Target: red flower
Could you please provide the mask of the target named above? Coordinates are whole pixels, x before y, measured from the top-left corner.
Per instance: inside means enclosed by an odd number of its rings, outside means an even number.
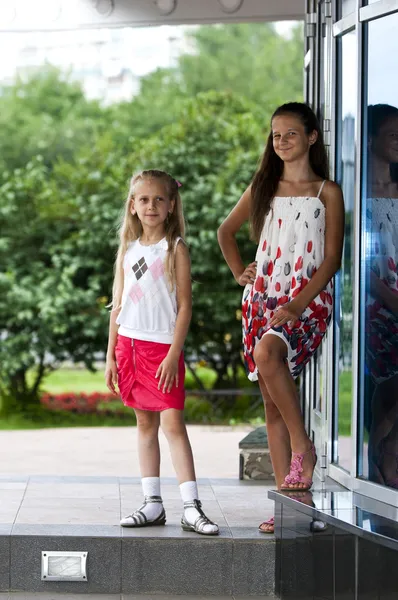
[[[278,247],[277,252],[276,259],[280,258],[282,253],[280,247]]]
[[[388,268],[393,271],[395,272],[396,269],[395,262],[392,257],[389,257],[388,262]]]
[[[250,372],[254,372],[255,370],[255,364],[252,358],[248,355],[245,356],[246,360],[247,366]]]
[[[296,280],[294,276],[292,278],[291,287],[293,290],[296,286]]]
[[[302,269],[303,265],[303,258],[304,257],[300,256],[297,261],[295,265],[295,270],[297,271]]]
[[[267,247],[267,242],[265,239],[263,243],[262,249],[263,253],[266,249]]]
[[[281,289],[281,285],[278,281],[275,286],[275,289],[278,293]]]
[[[259,305],[259,303],[257,302],[253,302],[252,307],[252,318],[255,318],[258,313]]]
[[[303,277],[300,285],[300,289],[303,289],[308,284],[308,280],[307,279]]]
[[[286,304],[288,301],[289,303],[289,297],[285,295],[285,296],[280,297],[277,302],[277,305],[280,306]]]
[[[318,321],[319,320],[326,319],[328,316],[328,309],[324,306],[320,304],[317,304],[313,301],[310,305],[310,307],[313,312],[310,314],[309,319],[314,319]]]
[[[270,276],[272,275],[274,266],[272,261],[270,261],[268,265],[267,271],[267,275]]]
[[[281,227],[282,223],[282,219],[278,219],[279,229]]]
[[[313,242],[311,241],[309,241],[307,245],[307,251],[310,253],[312,250],[313,246]]]
[[[260,276],[258,277],[257,277],[255,282],[255,286],[254,286],[256,291],[261,292],[265,290],[263,290],[264,286],[264,278]]]

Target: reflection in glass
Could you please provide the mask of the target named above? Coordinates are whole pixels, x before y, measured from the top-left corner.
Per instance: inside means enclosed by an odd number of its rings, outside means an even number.
[[[354,31],[343,36],[340,42],[340,70],[341,74],[339,111],[338,120],[338,138],[337,177],[343,191],[345,206],[345,235],[342,262],[342,266],[336,278],[335,295],[335,343],[336,395],[334,409],[334,440],[339,443],[333,445],[335,449],[333,460],[349,472],[351,465],[351,418],[352,396],[352,347],[353,325],[353,289],[352,285],[354,269],[353,250],[353,216],[355,189],[355,136],[356,90],[355,84],[356,70],[356,35]]]
[[[365,349],[366,372],[365,385],[365,424],[368,431],[368,476],[371,481],[398,489],[398,108],[387,103],[368,106],[368,172],[366,210],[365,258],[366,278]]]

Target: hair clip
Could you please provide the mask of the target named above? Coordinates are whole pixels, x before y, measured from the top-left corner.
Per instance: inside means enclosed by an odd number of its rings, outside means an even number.
[[[177,180],[175,180],[178,187],[178,188],[182,186],[182,184]]]

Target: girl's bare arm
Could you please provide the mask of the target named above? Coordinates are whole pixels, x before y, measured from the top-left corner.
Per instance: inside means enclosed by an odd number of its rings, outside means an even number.
[[[112,310],[110,314],[109,330],[108,345],[106,357],[105,379],[107,387],[112,393],[116,394],[116,390],[115,387],[117,383],[117,368],[115,354],[115,349],[117,338],[118,326],[116,322],[120,309]]]
[[[254,262],[250,265],[251,271],[246,274],[247,281],[241,281],[246,268],[241,258],[235,236],[241,227],[249,218],[250,214],[251,192],[251,185],[245,191],[236,205],[218,229],[218,241],[223,255],[236,281],[242,285],[248,283],[253,283],[255,274]]]
[[[176,288],[177,310],[177,316],[174,336],[172,345],[169,352],[179,357],[184,345],[188,332],[192,314],[192,297],[191,274],[191,269],[189,253],[188,249],[184,243],[178,243],[176,250]]]
[[[184,243],[178,243],[176,250],[176,286],[177,316],[173,340],[167,355],[160,365],[155,376],[159,379],[158,388],[163,390],[163,392],[170,392],[174,383],[178,388],[179,383],[178,372],[178,363],[185,341],[187,335],[192,314],[192,296],[190,259],[188,250]]]

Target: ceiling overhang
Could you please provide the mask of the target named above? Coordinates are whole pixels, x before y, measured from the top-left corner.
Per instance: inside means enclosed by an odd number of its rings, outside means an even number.
[[[304,0],[28,0],[6,0],[0,8],[0,32],[47,31],[108,27],[121,27],[190,24],[265,21],[298,20],[304,19],[305,5]]]

